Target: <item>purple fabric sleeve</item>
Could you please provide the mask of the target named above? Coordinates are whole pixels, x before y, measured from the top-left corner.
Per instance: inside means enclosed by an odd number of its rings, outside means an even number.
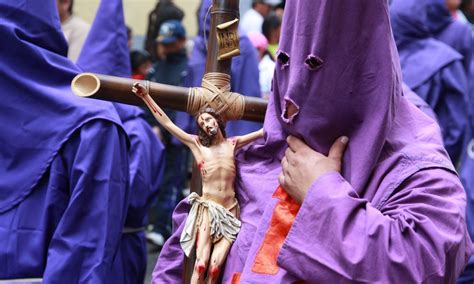
[[[457,252],[464,253],[467,239],[463,234],[465,194],[455,175],[442,169],[431,169],[418,172],[406,180],[381,208],[376,208],[366,200],[360,198],[350,185],[339,173],[333,172],[319,178],[310,189],[279,255],[279,266],[303,280],[328,279],[339,279],[343,282],[359,281],[374,283],[452,283],[463,268],[465,262],[457,262],[456,259],[468,259],[468,255],[457,256]]]
[[[454,163],[457,163],[460,157],[463,147],[464,137],[468,122],[468,87],[464,70],[461,62],[455,62],[448,68],[444,68],[442,72],[443,73],[444,101],[435,111],[442,129],[444,143],[447,151]]]
[[[180,239],[190,207],[186,198],[178,204],[173,214],[173,234],[166,242],[161,252],[153,272],[152,284],[171,283],[181,283],[183,275],[185,256],[180,244]]]
[[[54,232],[49,246],[47,263],[44,273],[44,283],[106,283],[106,271],[109,269],[118,246],[125,217],[128,193],[128,164],[126,136],[119,131],[118,127],[109,122],[102,120],[96,120],[86,124],[75,133],[64,147],[62,151],[63,159],[70,182],[69,187],[70,195],[69,202]]]

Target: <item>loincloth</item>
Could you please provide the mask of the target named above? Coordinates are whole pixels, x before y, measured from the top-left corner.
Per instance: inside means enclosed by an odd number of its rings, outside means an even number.
[[[186,221],[180,240],[181,246],[186,256],[189,256],[196,242],[196,234],[199,229],[198,227],[202,222],[202,216],[207,210],[209,218],[210,236],[213,243],[219,242],[222,238],[226,238],[230,243],[234,243],[241,226],[241,222],[229,211],[236,207],[239,209],[237,199],[231,207],[227,209],[218,203],[208,200],[201,200],[201,197],[195,193],[191,193],[188,197],[188,201],[192,206]]]

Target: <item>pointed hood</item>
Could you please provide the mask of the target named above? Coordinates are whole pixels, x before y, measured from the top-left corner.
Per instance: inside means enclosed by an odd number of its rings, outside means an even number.
[[[212,5],[212,0],[202,0],[198,15],[199,19],[198,32],[197,36],[202,37],[206,36],[206,38],[209,36],[210,28],[211,13],[210,9]]]
[[[91,72],[114,76],[127,77],[131,77],[131,71],[129,50],[127,44],[127,34],[124,19],[122,0],[103,0],[100,4],[93,24],[77,61],[77,65],[85,72]],[[120,117],[123,122],[143,114],[140,108],[123,104],[115,103],[114,104]]]
[[[450,25],[454,20],[449,11],[446,4],[446,0],[429,0],[427,7],[427,26],[429,30],[434,36]]]
[[[115,111],[110,103],[85,100],[74,96],[70,89],[70,81],[81,71],[66,57],[67,45],[61,30],[55,0],[32,1],[20,0],[0,0],[0,32],[2,39],[0,46],[0,84],[3,94],[0,106],[0,128],[2,132],[0,139],[0,195],[0,213],[15,206],[25,198],[38,183],[64,143],[69,139],[70,135],[85,123],[94,119],[104,119],[120,123]]]
[[[281,140],[281,131],[286,135],[293,135],[303,139],[312,149],[327,155],[331,145],[339,137],[346,134],[350,139],[350,144],[345,156],[343,171],[345,177],[358,191],[365,185],[379,156],[392,123],[401,95],[401,78],[397,53],[390,29],[390,23],[387,14],[387,1],[373,1],[369,4],[362,4],[358,1],[328,0],[313,1],[303,0],[287,6],[285,10],[273,86],[272,107],[269,107],[265,124],[269,140],[281,141],[286,147],[286,142]],[[272,129],[268,127],[275,117],[282,130]],[[291,104],[298,110],[293,116],[288,116],[287,109]],[[346,7],[341,10],[332,9],[342,5]]]
[[[393,0],[390,6],[390,12],[394,36],[397,46],[402,45],[407,42],[412,42],[413,40],[430,38],[431,36],[430,30],[428,25],[427,2],[428,0],[407,1],[401,0]]]
[[[399,53],[403,74],[403,79],[411,89],[415,89],[431,77],[442,68],[454,61],[463,58],[460,54],[445,44],[433,38],[429,28],[429,18],[428,13],[431,0],[393,0],[390,10],[390,14],[393,30]]]

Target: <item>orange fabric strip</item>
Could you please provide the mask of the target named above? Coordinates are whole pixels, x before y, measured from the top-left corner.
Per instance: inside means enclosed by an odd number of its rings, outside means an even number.
[[[273,275],[277,273],[279,269],[277,262],[278,255],[295,219],[300,207],[298,203],[291,198],[280,185],[273,194],[273,198],[278,198],[279,200],[273,211],[270,225],[267,231],[262,244],[256,255],[252,269],[253,273],[267,274],[271,274]]]
[[[233,274],[231,284],[239,284],[240,282],[241,273],[236,272],[236,273]]]

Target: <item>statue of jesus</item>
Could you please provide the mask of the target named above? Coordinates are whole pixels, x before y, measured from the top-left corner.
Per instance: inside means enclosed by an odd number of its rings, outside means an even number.
[[[213,108],[206,108],[196,115],[196,121],[199,127],[199,136],[193,135],[187,133],[175,125],[151,97],[145,87],[139,83],[134,83],[132,91],[144,101],[158,122],[167,130],[190,149],[199,168],[202,178],[202,197],[192,192],[188,199],[192,206],[187,219],[180,241],[185,254],[189,257],[192,249],[196,244],[196,261],[191,283],[202,282],[205,271],[208,270],[207,284],[217,281],[220,269],[230,248],[240,229],[241,224],[239,219],[239,206],[234,192],[235,168],[234,154],[236,150],[263,136],[263,129],[241,136],[226,138],[225,131],[225,123]]]

